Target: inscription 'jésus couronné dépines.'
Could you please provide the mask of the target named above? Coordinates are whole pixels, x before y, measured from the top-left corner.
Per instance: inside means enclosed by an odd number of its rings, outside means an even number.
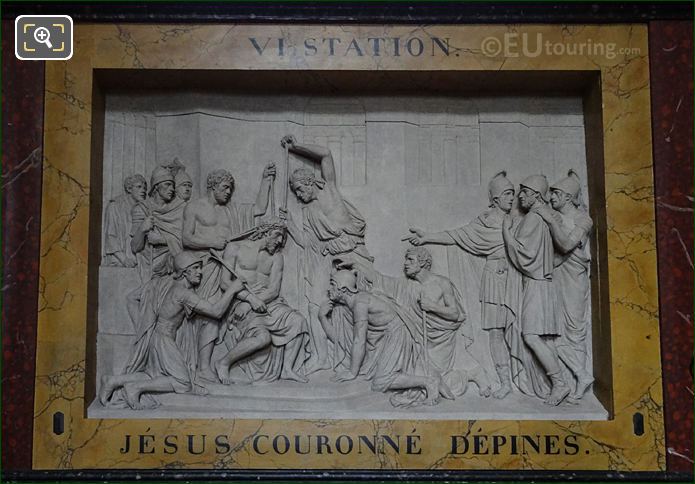
[[[300,56],[308,57],[321,56],[350,57],[413,57],[436,56],[459,56],[458,49],[451,46],[449,38],[408,36],[406,37],[369,37],[365,38],[317,37],[310,37],[298,40],[290,39],[283,37],[249,37],[248,41],[258,55],[263,56],[291,57]]]
[[[258,455],[283,455],[287,454],[302,455],[384,455],[388,454],[409,455],[429,454],[426,441],[420,434],[389,434],[371,435],[275,434],[257,433],[244,444],[248,450]],[[450,456],[477,455],[577,455],[580,451],[577,435],[514,435],[470,433],[465,435],[450,435],[445,437],[447,452]],[[177,434],[157,435],[146,432],[141,434],[126,434],[119,450],[120,454],[153,454],[157,453],[198,455],[212,453],[218,455],[227,454],[239,445],[227,434],[212,435],[200,434]]]

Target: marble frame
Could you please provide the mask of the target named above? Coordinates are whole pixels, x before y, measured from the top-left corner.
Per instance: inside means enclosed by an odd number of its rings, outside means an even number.
[[[612,419],[606,422],[457,422],[457,433],[576,435],[586,453],[574,456],[539,455],[447,456],[446,443],[433,438],[444,429],[435,422],[382,421],[332,422],[325,431],[338,435],[354,426],[407,435],[415,424],[423,439],[432,440],[425,455],[388,456],[385,462],[352,456],[327,459],[308,455],[301,468],[330,469],[388,468],[457,470],[472,469],[532,469],[656,471],[665,469],[657,303],[656,264],[646,28],[642,26],[584,26],[575,30],[561,26],[520,26],[518,33],[542,34],[558,42],[568,36],[576,42],[613,42],[639,49],[640,53],[609,60],[596,56],[543,56],[531,58],[496,59],[473,53],[467,59],[387,59],[376,67],[372,59],[300,59],[254,58],[254,49],[241,42],[250,35],[307,35],[300,26],[238,26],[236,35],[225,38],[223,26],[204,27],[80,25],[76,30],[76,56],[68,63],[47,64],[44,184],[40,306],[53,309],[39,313],[34,462],[35,469],[88,468],[151,468],[161,466],[166,454],[141,455],[133,461],[124,461],[103,431],[137,434],[165,432],[166,422],[138,423],[84,418],[85,401],[89,401],[90,368],[88,362],[90,326],[89,290],[94,287],[89,216],[95,177],[99,139],[104,139],[95,115],[103,99],[95,81],[100,69],[117,70],[121,74],[171,68],[186,69],[400,71],[469,71],[484,80],[486,71],[500,68],[512,78],[520,71],[582,71],[594,78],[585,94],[588,106],[603,106],[603,110],[586,109],[587,131],[587,159],[600,160],[603,151],[605,188],[594,181],[589,184],[607,201],[606,214],[594,220],[606,222],[603,259],[600,246],[597,264],[608,269],[600,279],[609,289],[597,292],[609,298],[610,327],[605,328],[613,344],[602,363],[608,367],[604,390],[613,404]],[[176,456],[185,468],[295,468],[290,457],[277,456],[272,466],[247,449],[246,439],[255,429],[253,421],[230,421],[230,438],[244,444],[226,459],[213,455],[204,463],[194,456]],[[490,36],[505,36],[505,26],[440,26],[425,29],[428,35],[450,36],[454,45],[474,46]],[[215,422],[185,421],[185,433],[218,435]],[[54,412],[63,412],[69,431],[58,436],[49,431]],[[314,435],[324,422],[292,421],[295,431]],[[193,39],[220,40],[203,55],[184,41]],[[634,436],[634,415],[641,412],[646,422],[644,435]],[[225,47],[238,49],[240,55],[232,59],[213,56]],[[260,423],[269,436],[283,428],[281,421]],[[367,38],[372,27],[352,26],[353,35]],[[334,28],[311,26],[316,35],[328,36]],[[108,450],[96,461],[94,452],[106,445]],[[161,39],[173,52],[161,52]]]

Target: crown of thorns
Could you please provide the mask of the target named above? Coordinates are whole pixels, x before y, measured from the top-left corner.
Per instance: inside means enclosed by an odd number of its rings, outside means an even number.
[[[284,221],[277,217],[274,217],[269,219],[257,226],[254,232],[250,237],[251,240],[258,240],[262,238],[274,230],[279,230],[283,232],[283,236],[285,234],[287,227]]]

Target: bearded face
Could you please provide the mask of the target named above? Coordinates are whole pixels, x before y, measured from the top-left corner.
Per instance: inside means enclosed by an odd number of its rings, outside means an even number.
[[[159,182],[156,186],[156,190],[159,195],[164,202],[167,203],[172,201],[175,195],[174,182],[166,180],[168,181]]]
[[[279,230],[271,230],[266,236],[264,246],[268,253],[272,255],[279,251],[283,245],[284,241],[284,235],[283,231]]]
[[[342,298],[342,292],[338,289],[337,284],[333,277],[331,277],[329,287],[327,293],[329,299],[333,302],[341,302]]]
[[[202,262],[197,262],[186,268],[183,274],[184,276],[191,286],[195,287],[199,285],[202,279]]]

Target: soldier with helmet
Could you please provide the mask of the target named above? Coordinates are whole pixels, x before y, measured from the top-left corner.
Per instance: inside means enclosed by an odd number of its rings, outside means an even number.
[[[244,287],[240,278],[229,284],[223,295],[215,302],[200,298],[194,290],[201,282],[202,261],[193,253],[185,251],[177,254],[173,259],[174,274],[154,279],[143,285],[136,324],[138,331],[129,360],[122,375],[106,375],[102,377],[99,392],[99,399],[102,405],[126,405],[135,410],[152,408],[158,405],[150,393],[186,393],[190,392],[205,393],[204,389],[194,386],[191,372],[183,352],[176,342],[176,332],[193,313],[203,314],[216,319],[221,318],[229,307],[233,299]]]
[[[411,234],[404,239],[417,246],[425,244],[456,245],[474,256],[485,257],[480,293],[482,328],[488,332],[491,356],[501,385],[492,395],[497,398],[504,398],[511,390],[510,355],[504,333],[509,320],[508,313],[509,309],[505,304],[505,290],[509,266],[502,235],[502,223],[505,216],[511,212],[515,193],[513,184],[506,176],[506,171],[501,171],[492,178],[488,185],[489,209],[463,227],[434,233],[426,233],[422,230],[415,228],[410,229]]]
[[[167,168],[159,166],[153,170],[151,177],[149,198],[145,201],[135,205],[132,210],[132,219],[133,235],[131,246],[133,253],[138,254],[141,279],[145,282],[155,277],[160,277],[171,272],[171,258],[182,250],[182,229],[184,202],[175,197],[175,181],[174,176]]]
[[[590,281],[589,277],[591,257],[589,247],[589,237],[593,224],[582,202],[579,178],[575,171],[570,169],[567,176],[550,186],[550,204],[553,210],[544,207],[537,212],[549,226],[556,250],[560,254],[556,259],[556,267],[553,276],[555,291],[557,313],[561,334],[557,341],[558,355],[570,370],[576,379],[575,389],[568,398],[569,402],[576,403],[582,398],[593,382],[593,378],[587,367],[587,335],[590,322],[589,305],[590,291]]]
[[[192,180],[190,176],[185,169],[181,169],[176,173],[175,178],[175,187],[177,197],[187,203],[191,198],[193,185]]]
[[[553,282],[554,258],[553,240],[548,225],[538,213],[548,203],[548,183],[544,175],[531,175],[521,182],[519,194],[519,206],[523,215],[515,225],[511,217],[505,217],[502,227],[502,232],[509,258],[514,267],[522,274],[522,289],[518,322],[524,342],[542,366],[542,370],[550,381],[551,389],[544,402],[550,405],[557,405],[569,395],[570,389],[563,377],[556,348],[553,343],[547,340],[557,338],[560,332],[555,312],[555,303]]]

